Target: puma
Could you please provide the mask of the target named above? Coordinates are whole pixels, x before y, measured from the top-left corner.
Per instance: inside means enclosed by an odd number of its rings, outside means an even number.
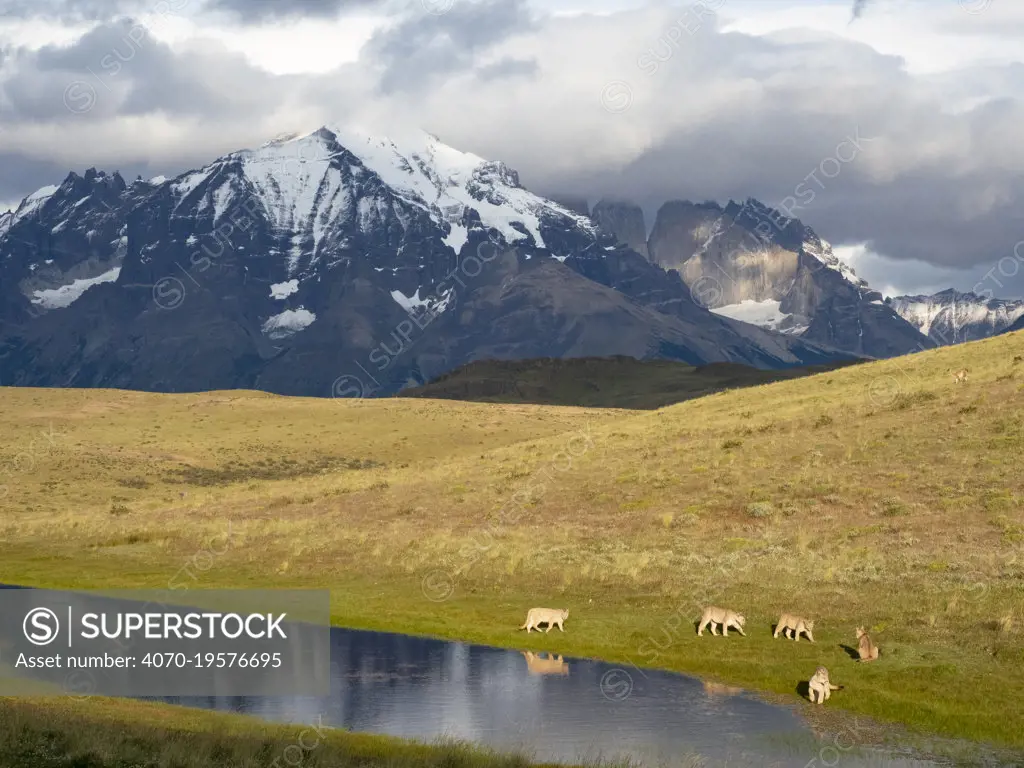
[[[823,666],[818,666],[815,673],[809,681],[809,696],[812,703],[823,704],[830,696],[832,690],[840,690],[845,686],[837,686],[830,683],[828,670]]]
[[[799,642],[800,634],[805,634],[812,644],[814,641],[812,633],[815,622],[792,614],[785,613],[780,618],[777,624],[773,637],[777,639],[781,632],[784,636]],[[788,630],[790,634],[785,634]]]
[[[528,611],[526,621],[519,629],[526,629],[528,633],[535,628],[539,629],[539,624],[547,624],[547,628],[544,632],[549,632],[553,627],[557,625],[560,631],[564,632],[562,624],[569,614],[569,610],[542,608],[533,608]]]
[[[743,627],[746,617],[731,610],[710,606],[705,609],[700,620],[698,631],[698,636],[702,636],[705,628],[710,625],[712,635],[717,636],[716,624],[721,624],[723,629],[723,636],[727,636],[729,627],[735,628],[744,637]]]
[[[858,653],[860,662],[868,662],[878,659],[880,650],[877,645],[875,645],[863,627],[859,627],[855,630],[858,641]]]

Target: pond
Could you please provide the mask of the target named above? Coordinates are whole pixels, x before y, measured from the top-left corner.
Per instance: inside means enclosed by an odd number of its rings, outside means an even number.
[[[499,749],[520,751],[537,760],[559,762],[631,759],[644,765],[761,766],[930,766],[936,763],[850,746],[851,735],[838,732],[816,734],[798,713],[802,705],[791,708],[770,704],[741,689],[705,683],[687,676],[538,653],[527,653],[410,636],[333,628],[331,648],[331,695],[326,698],[296,697],[250,698],[176,698],[163,700],[188,706],[245,713],[272,721],[328,726],[428,741],[447,736]]]

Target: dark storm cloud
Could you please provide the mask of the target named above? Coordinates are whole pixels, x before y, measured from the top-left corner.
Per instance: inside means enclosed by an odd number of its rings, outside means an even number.
[[[346,11],[358,10],[381,5],[381,0],[207,0],[205,10],[226,12],[246,24],[257,24],[269,21],[287,18],[333,18]]]
[[[294,77],[274,76],[252,66],[241,56],[209,42],[176,50],[152,37],[145,27],[129,19],[100,24],[68,46],[49,45],[38,49],[8,48],[0,65],[0,162],[0,205],[14,203],[42,186],[59,183],[72,168],[80,172],[93,166],[109,172],[119,170],[128,181],[137,176],[172,175],[206,164],[221,154],[249,146],[253,126],[281,105],[296,88]],[[194,124],[185,146],[170,146],[147,126]],[[32,141],[42,128],[54,131],[52,140]],[[133,126],[122,118],[156,121]],[[33,147],[30,152],[16,152],[17,145]]]
[[[148,114],[157,111],[180,116],[216,117],[265,106],[266,100],[281,94],[271,83],[282,80],[269,77],[252,68],[242,56],[202,48],[180,53],[154,38],[144,26],[128,18],[98,25],[69,46],[45,46],[37,50],[17,49],[10,53],[14,65],[0,69],[0,86],[5,122],[52,120],[68,121]]]
[[[68,23],[84,21],[109,21],[119,16],[146,13],[190,14],[200,12],[220,12],[243,24],[256,24],[288,18],[332,18],[344,12],[384,5],[386,0],[0,0],[0,15],[15,18],[42,18]]]
[[[125,0],[0,0],[0,16],[11,18],[45,18],[69,22],[85,20],[90,21],[104,20],[120,13],[126,4]]]
[[[0,0],[0,16],[12,18],[40,18],[67,23],[86,21],[109,21],[118,16],[137,14],[143,12],[171,14],[184,12],[190,4],[196,4],[199,0]]]
[[[381,71],[380,88],[385,93],[421,88],[431,80],[470,68],[478,53],[517,34],[531,30],[534,26],[525,0],[487,0],[475,3],[457,2],[444,13],[423,12],[407,16],[402,22],[375,35],[366,46],[365,53]]]

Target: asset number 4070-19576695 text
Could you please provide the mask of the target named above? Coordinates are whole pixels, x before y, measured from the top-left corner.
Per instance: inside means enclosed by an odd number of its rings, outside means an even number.
[[[159,668],[171,667],[216,668],[280,668],[281,662],[281,653],[257,653],[245,654],[230,652],[185,654],[181,653],[166,652],[164,653],[147,653],[140,662],[144,666]]]

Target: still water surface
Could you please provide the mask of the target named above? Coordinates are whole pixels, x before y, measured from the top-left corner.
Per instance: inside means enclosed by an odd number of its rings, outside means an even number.
[[[900,766],[932,766],[936,763],[861,749],[835,750],[835,744],[850,745],[850,733],[815,734],[796,712],[800,710],[765,703],[749,692],[706,685],[696,678],[591,661],[538,655],[424,638],[334,628],[332,632],[330,697],[324,698],[296,697],[254,698],[186,698],[164,699],[187,706],[244,713],[279,722],[317,724],[428,741],[449,736],[504,750],[520,750],[537,760],[562,762],[629,759],[651,766],[688,764],[686,757],[700,755],[703,766]]]

